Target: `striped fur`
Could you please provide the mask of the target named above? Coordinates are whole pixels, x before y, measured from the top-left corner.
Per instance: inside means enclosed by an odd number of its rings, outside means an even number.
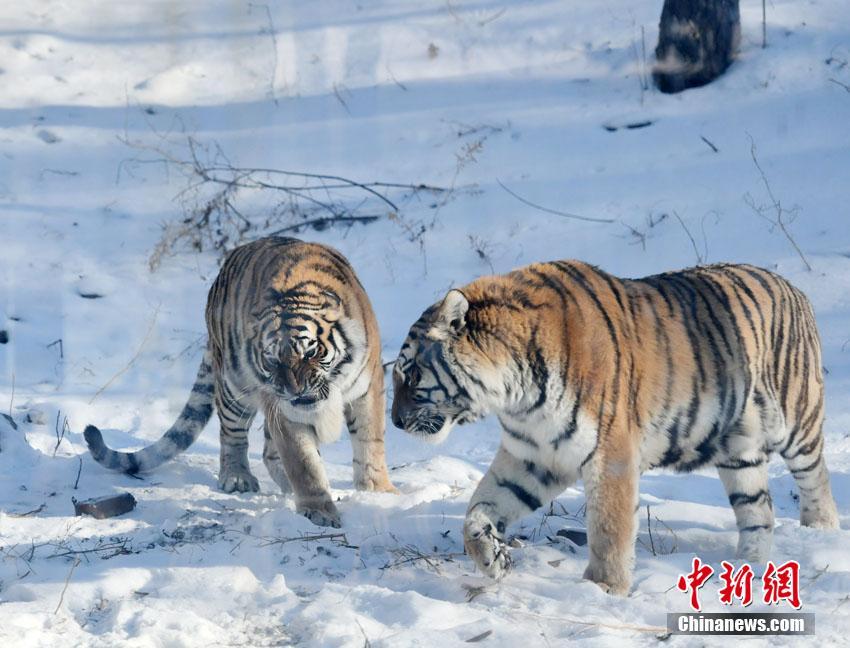
[[[227,257],[209,293],[206,311],[208,345],[187,403],[174,425],[153,445],[131,454],[107,449],[97,428],[88,425],[84,435],[94,458],[108,468],[133,473],[151,470],[192,445],[216,408],[220,422],[220,462],[219,485],[224,491],[256,491],[260,488],[248,462],[248,429],[260,408],[265,415],[263,460],[270,474],[284,491],[294,490],[298,510],[319,525],[340,525],[317,446],[337,439],[344,419],[352,441],[355,487],[366,490],[394,491],[385,465],[383,372],[378,328],[368,297],[347,260],[333,248],[288,238],[270,237],[239,247]]]
[[[774,273],[747,265],[713,265],[634,280],[621,279],[578,261],[533,264],[505,275],[478,279],[429,308],[412,327],[394,367],[393,421],[398,427],[436,441],[446,437],[453,425],[496,413],[503,427],[500,450],[469,503],[464,533],[467,551],[486,574],[499,578],[510,564],[503,540],[507,525],[550,501],[580,477],[586,490],[590,560],[585,576],[617,594],[629,591],[633,563],[639,475],[649,468],[666,467],[685,472],[706,465],[716,465],[736,516],[739,532],[738,555],[751,561],[765,561],[770,551],[774,518],[768,486],[767,458],[777,451],[786,462],[799,487],[802,524],[836,529],[838,520],[822,452],[823,390],[820,344],[812,310],[804,295]]]

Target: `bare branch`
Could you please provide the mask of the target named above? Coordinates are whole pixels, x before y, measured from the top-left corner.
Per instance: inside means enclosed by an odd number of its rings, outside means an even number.
[[[148,329],[143,339],[136,352],[127,364],[107,381],[90,399],[89,404],[92,404],[96,398],[108,388],[111,384],[128,370],[138,358],[148,341],[153,331],[158,315],[160,306],[158,305],[155,310],[150,322]]]
[[[72,575],[77,566],[81,563],[81,558],[77,557],[71,567],[66,578],[63,588],[61,592],[60,598],[56,608],[54,614],[58,613],[61,606]]]
[[[749,136],[751,146],[750,151],[753,162],[759,173],[771,203],[770,207],[776,213],[774,218],[766,216],[763,210],[752,203],[749,204],[758,214],[780,229],[780,230],[795,250],[803,262],[807,270],[811,271],[812,267],[801,249],[787,227],[785,216],[794,212],[793,209],[789,211],[782,207],[781,203],[776,197],[765,173],[758,159],[756,152],[756,146],[752,136]]]
[[[698,248],[695,240],[692,234],[679,214],[674,209],[673,214],[685,232],[691,244],[697,259],[697,265],[702,265],[706,261]]]
[[[59,422],[60,420],[61,410],[57,410],[57,414],[55,428],[56,443],[53,452],[54,458],[61,443],[65,436],[66,432],[70,431],[67,415],[63,418],[61,428]]]
[[[705,143],[712,149],[714,153],[718,153],[720,151],[719,150],[716,145],[712,143],[709,139],[702,135],[700,135],[701,140]]]
[[[27,511],[19,513],[10,512],[7,514],[11,517],[21,518],[30,516],[35,515],[39,513],[46,508],[46,504],[44,502],[34,509]]]
[[[302,228],[311,227],[320,231],[334,224],[355,223],[360,223],[367,224],[377,220],[381,217],[377,215],[349,216],[341,216],[318,218],[299,222],[277,230],[271,233],[271,235],[277,235],[289,232],[299,232]]]
[[[651,527],[650,508],[649,503],[646,508],[647,524],[652,555],[657,556]]]
[[[497,178],[496,181],[502,189],[521,202],[526,205],[544,212],[567,218],[571,218],[584,221],[602,223],[613,223],[614,219],[606,219],[587,217],[551,209],[534,203],[517,194],[506,186]]]
[[[77,490],[81,474],[82,466],[82,457],[78,455],[78,461],[79,461],[77,474],[76,477],[73,488],[75,490]]]
[[[261,8],[265,11],[268,23],[268,27],[260,31],[261,35],[264,31],[269,34],[271,41],[273,57],[272,62],[272,69],[269,81],[269,94],[274,104],[278,106],[278,100],[275,93],[275,82],[277,74],[278,62],[278,48],[276,36],[276,31],[272,16],[271,10],[267,4],[263,4],[249,3],[249,10],[256,7]]]
[[[844,83],[833,78],[829,78],[829,81],[841,87],[846,90],[849,94],[850,92],[850,85]]]
[[[118,139],[127,146],[153,155],[154,159],[185,178],[186,182],[174,198],[183,208],[183,217],[167,224],[148,261],[152,272],[157,268],[164,256],[174,251],[179,244],[198,251],[213,249],[222,255],[249,239],[275,232],[298,231],[305,227],[320,229],[337,225],[350,226],[354,223],[369,223],[385,217],[391,220],[397,217],[403,204],[424,192],[449,196],[454,189],[422,183],[405,183],[378,181],[363,182],[339,175],[254,166],[242,167],[234,165],[215,142],[205,144],[181,133],[178,140],[154,131],[159,140],[153,144],[129,139],[126,135]],[[266,195],[273,196],[272,208],[264,206],[259,214],[256,209],[257,200]],[[153,160],[133,160],[133,162],[149,162]]]

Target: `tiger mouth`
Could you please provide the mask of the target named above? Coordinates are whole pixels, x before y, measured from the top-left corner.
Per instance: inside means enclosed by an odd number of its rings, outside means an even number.
[[[324,398],[318,394],[309,394],[307,395],[303,395],[290,400],[290,404],[297,406],[308,407],[316,404]]]
[[[464,425],[469,423],[473,423],[477,421],[481,418],[478,414],[470,412],[464,412],[456,417],[453,421],[454,424],[460,425]]]
[[[439,433],[448,419],[448,417],[440,415],[426,417],[419,417],[413,420],[409,420],[405,426],[405,431],[411,434],[426,436],[433,435]]]

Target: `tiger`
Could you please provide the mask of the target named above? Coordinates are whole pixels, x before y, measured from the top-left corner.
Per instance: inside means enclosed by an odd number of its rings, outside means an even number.
[[[501,425],[500,444],[492,462],[470,499],[463,527],[465,551],[484,574],[499,580],[513,565],[505,540],[507,526],[551,501],[580,478],[584,483],[589,561],[583,576],[613,595],[628,594],[635,558],[639,476],[648,469],[666,468],[685,473],[710,464],[716,467],[735,515],[738,532],[737,556],[757,563],[767,560],[771,547],[775,515],[768,486],[768,459],[778,451],[798,484],[802,525],[835,530],[839,522],[823,454],[824,389],[820,343],[812,307],[803,293],[772,272],[749,265],[708,265],[636,279],[619,278],[581,261],[565,260],[528,265],[504,275],[482,277],[445,295],[413,324],[393,367],[392,421],[396,427],[438,444],[453,428],[495,413]]]
[[[105,446],[101,432],[91,424],[83,434],[94,459],[108,468],[134,474],[151,470],[185,450],[195,441],[216,409],[220,424],[220,462],[218,485],[224,492],[258,492],[260,484],[249,468],[248,431],[259,409],[265,415],[263,461],[271,477],[285,493],[295,492],[296,510],[316,525],[340,528],[341,518],[329,492],[329,484],[319,452],[319,444],[336,441],[345,420],[353,449],[354,486],[362,491],[397,492],[389,479],[384,447],[385,419],[384,376],[378,325],[367,294],[346,258],[332,247],[274,235],[239,246],[227,255],[208,295],[205,316],[209,340],[189,397],[174,425],[155,443],[134,453],[117,452]]]

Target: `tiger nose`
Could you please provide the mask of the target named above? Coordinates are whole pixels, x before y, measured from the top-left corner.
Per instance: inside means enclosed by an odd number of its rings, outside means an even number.
[[[403,416],[401,398],[401,397],[397,395],[393,400],[393,406],[389,416],[393,419],[393,424],[400,430],[404,430],[404,421],[405,417]]]
[[[397,408],[393,407],[391,415],[392,421],[395,426],[400,429],[404,429],[404,425],[402,419],[397,410]]]
[[[394,425],[398,428],[404,430],[405,428],[405,421],[407,417],[408,411],[406,400],[402,393],[397,393],[394,397],[391,410],[391,418]]]
[[[301,380],[296,372],[287,367],[280,372],[280,379],[287,392],[297,396],[302,394],[305,389],[305,383]]]

